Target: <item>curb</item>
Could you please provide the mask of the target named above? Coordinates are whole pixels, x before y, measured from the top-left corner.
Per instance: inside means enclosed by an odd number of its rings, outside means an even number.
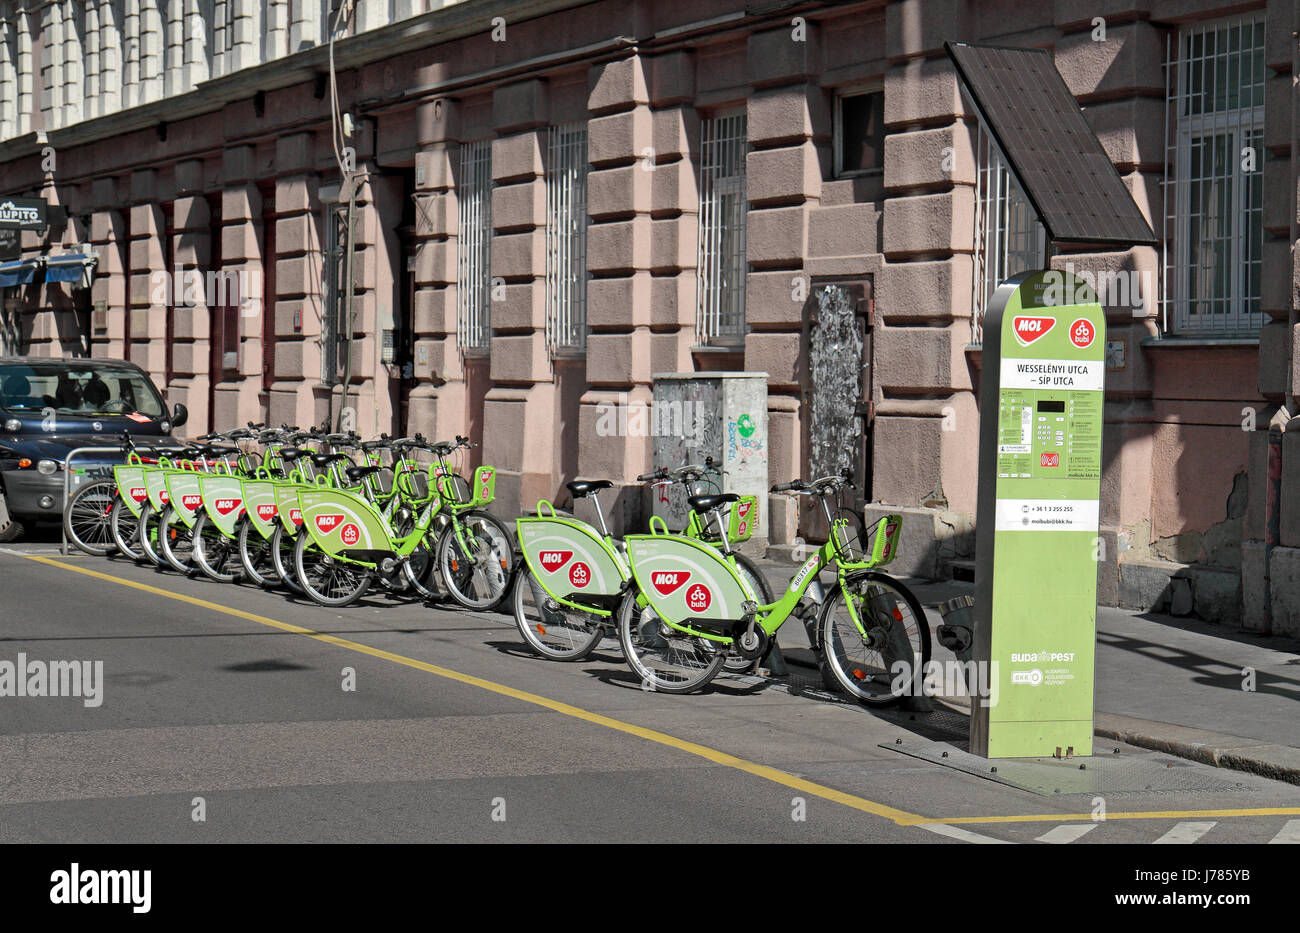
[[[1216,767],[1250,773],[1300,786],[1300,748],[1263,742],[1259,740],[1205,731],[1177,725],[1118,715],[1101,713],[1094,716],[1094,735],[1170,754]]]

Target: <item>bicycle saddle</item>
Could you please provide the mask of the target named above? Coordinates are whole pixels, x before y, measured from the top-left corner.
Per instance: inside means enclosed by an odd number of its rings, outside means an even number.
[[[287,462],[292,462],[308,453],[308,452],[300,448],[292,447],[281,447],[278,452],[279,458]]]
[[[347,459],[347,455],[342,453],[322,454],[313,453],[309,455],[311,462],[318,468],[324,468],[335,461]]]
[[[697,512],[702,513],[707,512],[727,503],[738,501],[740,497],[736,492],[710,495],[694,495],[687,498],[688,503]]]
[[[566,483],[566,486],[575,498],[581,498],[603,489],[613,487],[612,481],[606,480],[593,480],[591,481],[574,481]]]
[[[370,465],[366,466],[350,466],[345,469],[345,474],[350,481],[355,482],[380,470],[385,469],[385,467],[378,465]]]

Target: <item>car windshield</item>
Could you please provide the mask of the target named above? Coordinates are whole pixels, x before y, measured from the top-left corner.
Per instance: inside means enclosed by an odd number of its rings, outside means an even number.
[[[164,417],[164,406],[152,383],[138,371],[108,367],[96,368],[93,361],[86,361],[85,365],[69,366],[65,364],[20,363],[0,364],[0,407],[14,413],[25,412],[44,413],[51,408],[55,414],[71,415],[131,417],[153,419]]]

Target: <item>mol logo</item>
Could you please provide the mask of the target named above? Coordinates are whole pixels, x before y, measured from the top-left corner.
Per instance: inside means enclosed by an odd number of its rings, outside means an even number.
[[[686,584],[692,574],[686,571],[658,571],[651,574],[651,584],[660,595],[667,596]]]
[[[261,504],[256,507],[256,512],[259,518],[264,521],[268,521],[274,518],[278,513],[277,507],[273,504]]]
[[[159,501],[165,504],[170,502],[168,490],[164,489],[159,492]]]
[[[300,526],[303,522],[301,510],[298,508],[291,508],[289,514],[290,522],[296,526]]]
[[[583,562],[579,561],[574,563],[569,572],[569,579],[571,584],[577,588],[585,588],[591,582],[591,572],[589,566]]]
[[[702,612],[708,609],[711,604],[711,593],[707,586],[701,583],[696,583],[690,587],[686,594],[686,604],[693,612]]]
[[[335,513],[330,514],[323,514],[315,516],[314,521],[318,531],[323,534],[327,534],[333,531],[343,523],[345,518],[343,514]]]
[[[215,509],[221,515],[225,516],[230,514],[240,507],[242,503],[242,499],[232,498],[218,498],[215,502]]]
[[[748,519],[755,503],[746,501],[742,502],[736,504],[738,515],[738,525],[737,530],[738,536],[744,536],[748,529],[750,519]]]
[[[340,537],[343,544],[347,546],[352,546],[358,543],[360,536],[360,528],[354,523],[349,522],[340,529]]]
[[[197,494],[183,494],[181,498],[181,503],[182,507],[188,510],[194,510],[202,505],[202,497]]]
[[[493,475],[492,469],[485,469],[480,473],[481,484],[479,497],[483,499],[487,498],[489,494]]]
[[[129,491],[129,497],[138,504],[144,502],[147,497],[147,490],[143,487],[131,487]]]
[[[545,570],[549,573],[553,573],[562,567],[569,561],[573,554],[572,550],[550,550],[548,551],[542,551],[539,556],[539,560]]]
[[[1055,317],[1041,316],[1020,315],[1013,317],[1012,323],[1013,332],[1018,342],[1025,347],[1032,344],[1052,330],[1056,322]]]

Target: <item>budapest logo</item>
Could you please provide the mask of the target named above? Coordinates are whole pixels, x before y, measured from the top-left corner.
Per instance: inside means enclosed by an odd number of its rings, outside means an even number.
[[[578,588],[585,588],[590,582],[591,578],[589,566],[585,562],[578,561],[570,568],[569,575],[570,584]]]
[[[342,524],[345,518],[343,514],[335,513],[330,514],[322,514],[314,517],[314,521],[318,531],[324,534],[330,533]]]
[[[1070,331],[1070,339],[1073,346],[1079,349],[1085,349],[1093,343],[1096,333],[1094,325],[1088,320],[1083,317],[1073,322]]]
[[[702,612],[708,609],[711,604],[711,594],[707,586],[701,583],[696,583],[689,588],[686,595],[687,606],[693,611],[698,612]]]
[[[261,504],[256,507],[256,512],[259,518],[264,521],[268,521],[274,518],[278,513],[277,507],[273,504]]]
[[[230,514],[240,507],[242,503],[242,499],[226,498],[218,498],[215,502],[215,509],[220,515],[225,516]]]
[[[147,490],[143,487],[131,487],[129,493],[130,497],[138,504],[144,502],[147,497]]]
[[[1024,346],[1029,346],[1052,330],[1056,322],[1055,317],[1041,316],[1020,315],[1013,317],[1012,324],[1013,332],[1018,342]]]
[[[669,595],[687,583],[691,575],[689,571],[658,571],[651,574],[651,584],[659,594],[665,596]]]
[[[349,522],[340,529],[340,537],[343,544],[347,546],[352,546],[358,543],[360,536],[360,528],[354,523]]]
[[[562,567],[569,561],[573,554],[572,550],[553,551],[542,551],[539,556],[539,560],[546,572],[553,573]]]

